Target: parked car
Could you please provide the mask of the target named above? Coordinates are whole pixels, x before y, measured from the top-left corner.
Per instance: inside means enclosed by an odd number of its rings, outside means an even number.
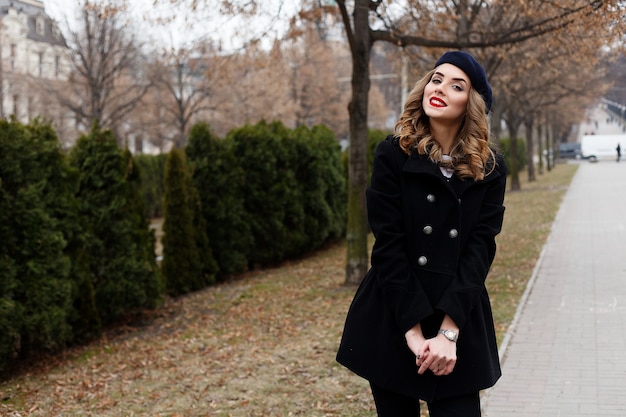
[[[559,159],[581,159],[582,156],[581,145],[580,143],[566,142],[568,143],[559,143]]]

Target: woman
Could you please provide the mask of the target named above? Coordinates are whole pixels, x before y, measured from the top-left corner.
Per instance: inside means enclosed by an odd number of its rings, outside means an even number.
[[[371,267],[357,291],[349,311],[337,357],[338,362],[369,381],[379,417],[419,416],[419,399],[426,401],[431,417],[480,417],[479,391],[493,385],[501,374],[492,314],[485,281],[496,250],[495,238],[502,226],[507,172],[504,160],[489,147],[488,113],[492,103],[492,93],[484,70],[470,54],[460,51],[451,51],[444,54],[429,73],[417,83],[408,97],[394,134],[381,143],[376,150],[371,184],[366,193],[369,222],[376,239],[372,254]]]

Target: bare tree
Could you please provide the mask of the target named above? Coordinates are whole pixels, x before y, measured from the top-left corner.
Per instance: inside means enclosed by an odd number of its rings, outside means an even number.
[[[141,50],[129,26],[129,22],[124,20],[125,2],[112,0],[105,3],[85,1],[81,7],[79,28],[75,30],[68,30],[73,69],[69,82],[68,91],[59,91],[60,102],[74,113],[79,125],[86,129],[95,122],[103,128],[109,128],[119,136],[124,130],[126,117],[140,101],[150,87],[143,70],[145,67],[141,61]]]
[[[558,105],[562,107],[570,100],[574,101],[573,105],[567,106],[572,111],[573,106],[578,106],[581,110],[592,101],[601,97],[608,87],[602,63],[609,52],[608,46],[603,45],[604,40],[586,35],[589,29],[581,25],[571,25],[552,36],[543,36],[523,44],[512,45],[507,51],[507,56],[500,75],[495,80],[499,98],[499,103],[509,130],[512,156],[517,152],[517,132],[522,125],[526,133],[527,169],[529,181],[534,181],[536,177],[534,162],[535,149],[534,132],[538,120],[542,114]],[[511,158],[511,189],[520,190],[518,158]]]
[[[197,50],[206,52],[206,48],[181,48],[163,54],[160,61],[156,63],[153,73],[155,87],[163,92],[166,98],[163,108],[165,119],[176,127],[177,133],[173,143],[176,148],[182,148],[186,145],[188,132],[194,117],[215,108],[211,103],[210,98],[215,93],[209,73],[209,65],[216,63],[211,58],[212,54],[205,53],[194,56],[192,51]]]
[[[224,134],[230,129],[261,120],[280,121],[289,127],[306,126],[325,124],[341,137],[347,137],[347,115],[345,111],[348,99],[348,86],[337,78],[339,56],[346,53],[345,45],[323,40],[310,30],[298,38],[274,42],[269,50],[260,47],[258,43],[250,44],[248,48],[240,53],[216,55],[207,60],[206,82],[212,85],[211,108],[208,114],[204,114],[217,134]]]
[[[344,42],[339,42],[328,38],[320,27],[309,23],[300,29],[300,33],[281,43],[284,65],[290,70],[286,78],[289,82],[289,109],[295,126],[311,126],[319,124],[324,124],[330,128],[340,137],[347,137],[347,115],[345,111],[349,97],[348,84],[337,79],[341,71],[342,57],[348,57],[349,52]]]

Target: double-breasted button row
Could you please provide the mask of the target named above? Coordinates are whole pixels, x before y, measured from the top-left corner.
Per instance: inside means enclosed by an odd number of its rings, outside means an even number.
[[[430,225],[425,225],[422,230],[423,233],[427,235],[428,235],[432,234],[433,230],[433,227]],[[449,237],[454,239],[455,238],[459,236],[458,230],[453,228],[448,233]]]
[[[417,262],[419,266],[425,266],[428,262],[428,258],[423,255],[418,257]],[[449,237],[452,239],[457,238],[459,234],[457,229],[452,228],[448,233]],[[433,232],[433,228],[431,225],[427,225],[423,227],[423,233],[428,235],[432,233]]]
[[[419,266],[425,266],[428,262],[428,258],[423,255],[418,257],[417,262]],[[429,235],[433,233],[433,227],[430,225],[423,226],[422,231],[424,234]],[[454,239],[459,236],[458,230],[453,228],[448,233],[449,237]],[[426,197],[427,202],[432,203],[436,202],[436,196],[433,194],[427,194]],[[459,201],[460,204],[460,198]]]

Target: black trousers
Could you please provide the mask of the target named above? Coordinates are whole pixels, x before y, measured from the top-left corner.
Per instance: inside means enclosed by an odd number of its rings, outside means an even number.
[[[378,417],[420,417],[420,407],[419,400],[390,391],[384,389],[371,384],[372,393],[373,395]],[[479,392],[470,394],[458,397],[447,398],[428,403],[427,404],[430,417],[481,417]]]

